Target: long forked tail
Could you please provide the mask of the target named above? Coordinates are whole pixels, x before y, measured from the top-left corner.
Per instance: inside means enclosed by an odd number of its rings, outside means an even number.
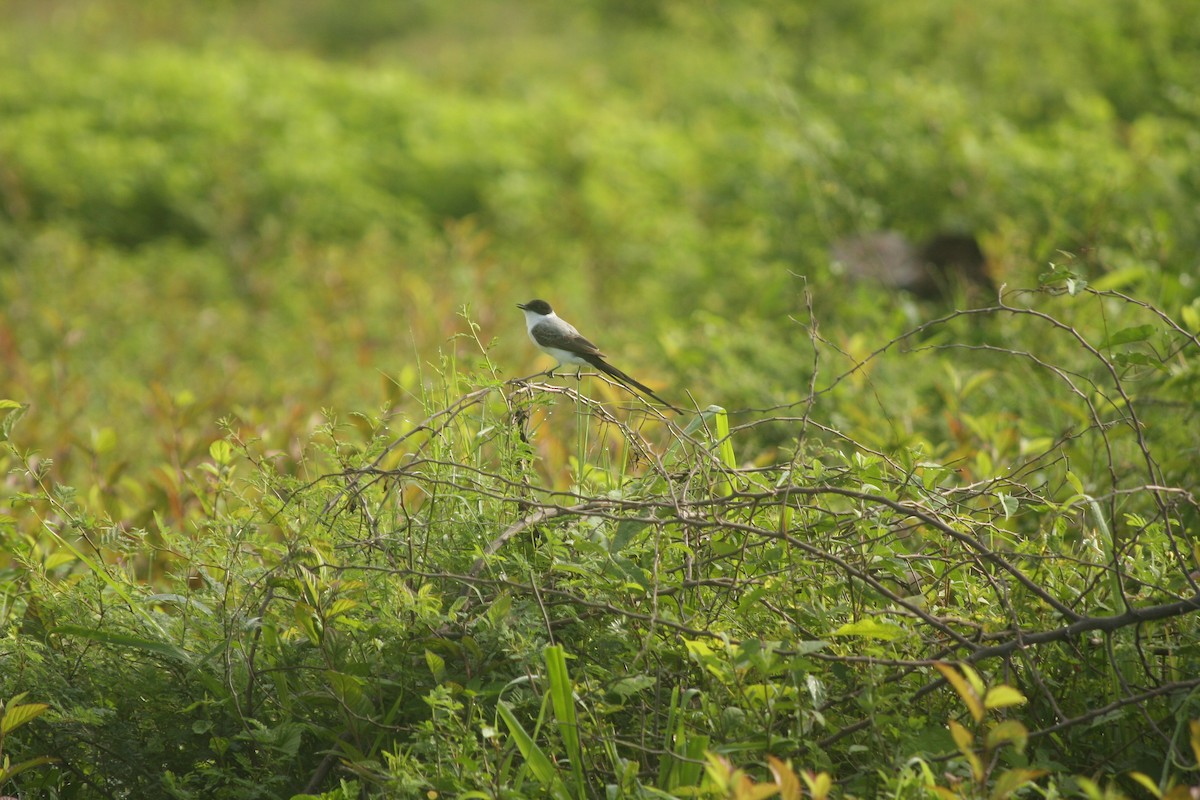
[[[676,413],[683,413],[682,409],[677,407],[655,394],[651,389],[620,370],[599,358],[597,358],[591,362],[597,369],[631,389],[635,389],[665,406]]]

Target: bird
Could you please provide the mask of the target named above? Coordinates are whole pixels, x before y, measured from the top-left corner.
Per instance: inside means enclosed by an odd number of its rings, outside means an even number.
[[[579,367],[590,366],[611,377],[631,390],[636,390],[664,405],[672,411],[682,413],[680,409],[658,396],[648,387],[605,361],[606,356],[596,345],[580,334],[574,326],[559,317],[546,300],[534,299],[524,303],[518,303],[517,307],[524,312],[528,337],[541,351],[555,358],[558,363],[546,373],[552,376],[555,369],[567,363]]]

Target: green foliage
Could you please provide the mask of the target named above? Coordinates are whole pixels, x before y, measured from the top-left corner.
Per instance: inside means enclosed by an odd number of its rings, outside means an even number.
[[[1170,715],[1196,674],[1194,593],[1182,576],[1195,559],[1170,543],[1190,540],[1197,508],[1176,489],[1188,469],[1156,456],[1175,442],[1168,421],[1195,401],[1174,396],[1170,376],[1141,365],[1115,374],[1117,357],[1158,336],[1184,374],[1200,348],[1156,310],[1084,289],[1071,301],[1127,306],[1148,316],[1091,343],[1046,310],[1064,299],[1047,293],[992,313],[1064,335],[1064,350],[1043,333],[1037,349],[995,348],[998,359],[1043,366],[1023,378],[1045,412],[1029,431],[1010,410],[1006,424],[986,424],[967,382],[956,391],[959,443],[868,446],[822,421],[845,407],[841,388],[889,360],[887,351],[820,382],[802,421],[780,415],[734,430],[718,408],[682,422],[611,411],[581,388],[445,374],[447,385],[479,385],[448,404],[433,390],[427,417],[366,438],[355,424],[331,424],[313,435],[302,476],[280,468],[234,434],[208,448],[208,490],[190,533],[168,529],[157,546],[88,511],[73,492],[49,485],[20,499],[46,533],[18,540],[14,552],[24,591],[13,605],[7,651],[15,684],[35,685],[57,710],[55,725],[26,746],[72,765],[88,763],[87,781],[105,793],[248,797],[317,791],[351,778],[380,792],[580,797],[603,785],[608,796],[764,796],[830,780],[781,766],[765,784],[732,766],[731,756],[792,758],[843,780],[847,791],[1005,797],[1031,781],[1095,769],[1101,753],[1116,772],[1143,774],[1161,760],[1143,747],[1145,716]],[[793,438],[786,459],[740,468],[732,458],[759,427],[787,429]],[[962,782],[945,785],[909,771],[878,778],[880,757],[897,764],[947,753],[963,762]],[[154,584],[140,579],[131,562],[155,552],[167,560]],[[70,775],[48,764],[41,785],[67,785]],[[939,361],[945,345],[933,344],[907,354]],[[569,464],[570,491],[556,490],[552,477]],[[1045,359],[1078,353],[1069,372]],[[99,757],[85,754],[96,739],[114,744]],[[967,660],[960,669],[939,663],[948,652]],[[974,730],[951,717],[965,703]],[[939,673],[958,694],[939,693]]]
[[[0,779],[11,794],[52,797],[537,797],[1114,796],[1141,791],[1173,799],[1197,780],[1197,497],[1195,493],[1200,169],[1199,43],[1186,0],[1036,3],[709,2],[362,4],[354,14],[326,0],[200,4],[16,1],[0,40],[0,499]],[[889,227],[918,240],[948,229],[977,234],[998,291],[988,298],[961,287],[934,303],[847,281],[828,256],[836,238]],[[603,380],[515,380],[536,367],[512,303],[544,295],[634,374],[657,362],[656,391],[697,412],[667,421]]]
[[[23,703],[25,692],[11,698],[6,702],[0,702],[0,758],[0,788],[18,775],[30,769],[55,762],[55,758],[44,756],[37,757],[13,764],[8,754],[4,752],[5,739],[14,731],[46,713],[50,709],[47,703]]]

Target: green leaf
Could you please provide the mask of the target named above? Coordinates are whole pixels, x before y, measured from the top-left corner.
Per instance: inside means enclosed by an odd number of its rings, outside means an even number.
[[[1058,283],[1075,277],[1075,273],[1068,269],[1052,264],[1051,271],[1039,274],[1038,279],[1039,285],[1044,286]]]
[[[497,711],[525,760],[526,764],[539,784],[549,789],[556,798],[567,800],[570,796],[561,780],[558,776],[551,760],[532,738],[516,718],[506,702],[500,701],[496,705]]]
[[[953,739],[960,752],[965,755],[974,752],[974,737],[962,724],[952,719],[948,724]]]
[[[983,719],[984,709],[974,688],[953,665],[938,661],[934,666],[952,686],[966,705],[976,723]]]
[[[1161,791],[1158,785],[1148,776],[1140,772],[1135,771],[1127,773],[1128,777],[1140,785],[1152,796],[1156,798],[1162,797]]]
[[[894,641],[908,636],[908,631],[896,624],[878,621],[872,618],[867,618],[855,622],[844,624],[831,634],[837,636],[852,636],[861,638],[888,641]]]
[[[1155,326],[1148,324],[1124,328],[1113,333],[1098,346],[1102,349],[1130,343],[1144,341],[1154,334],[1156,330]]]
[[[35,758],[24,761],[11,766],[6,765],[0,769],[0,782],[6,781],[29,769],[46,764],[56,763],[58,759],[53,757],[45,756],[40,756]]]
[[[209,454],[217,464],[225,465],[231,462],[233,450],[228,440],[220,439],[213,442],[209,448]]]
[[[1023,724],[1015,720],[1005,720],[992,727],[987,733],[986,742],[989,749],[994,749],[1004,744],[1011,744],[1019,754],[1024,752],[1028,737],[1028,731]]]
[[[1021,768],[1007,770],[1001,773],[997,779],[989,796],[991,800],[1003,800],[1011,795],[1019,789],[1034,780],[1047,774],[1047,770],[1028,769]]]
[[[1075,781],[1083,791],[1088,800],[1100,800],[1104,795],[1098,784],[1091,780],[1082,776],[1078,776]]]
[[[1170,371],[1167,365],[1163,363],[1161,359],[1153,357],[1144,353],[1136,352],[1121,352],[1113,355],[1113,362],[1119,366],[1131,366],[1148,367],[1163,373],[1169,373]]]
[[[38,717],[47,711],[50,705],[43,703],[32,703],[28,704],[10,705],[5,708],[3,715],[0,719],[0,736],[5,735]]]
[[[813,798],[826,798],[833,786],[831,775],[826,772],[812,772],[808,770],[803,770],[798,774],[803,780]],[[790,781],[780,779],[777,772],[777,783],[783,786],[789,785]],[[796,786],[796,791],[789,794],[793,799],[802,797]]]
[[[1065,478],[1075,490],[1077,494],[1081,496],[1086,495],[1082,482],[1076,474],[1068,470],[1064,475]]]
[[[163,656],[187,664],[191,663],[192,657],[188,652],[169,642],[147,639],[129,634],[93,629],[75,625],[60,625],[51,629],[51,633],[66,636],[73,636],[87,639],[119,648],[128,648]]]
[[[442,682],[445,674],[445,662],[443,658],[430,650],[426,649],[424,652],[426,663],[435,681]]]
[[[998,494],[998,499],[1004,514],[1004,519],[1008,519],[1019,510],[1020,503],[1018,499],[1002,492]]]
[[[649,523],[641,520],[622,520],[618,525],[610,545],[610,552],[619,552],[625,548],[634,537],[649,525]]]
[[[987,690],[984,699],[984,708],[989,709],[1003,708],[1026,703],[1026,698],[1019,690],[1007,685],[998,685]]]
[[[582,771],[583,755],[580,743],[573,687],[567,668],[565,649],[560,645],[551,645],[544,649],[544,660],[546,664],[552,706],[564,747],[572,769],[574,787],[580,791],[585,784]]]
[[[1181,310],[1181,317],[1185,329],[1194,333],[1200,333],[1200,299],[1193,301],[1189,306],[1184,306]]]

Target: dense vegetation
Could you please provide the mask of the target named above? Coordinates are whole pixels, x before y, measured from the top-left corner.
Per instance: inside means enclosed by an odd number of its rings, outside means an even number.
[[[471,2],[455,4],[265,0],[200,4],[20,0],[0,33],[0,467],[0,793],[52,798],[497,797],[946,797],[1182,795],[1200,780],[1200,519],[1197,484],[1200,330],[1200,34],[1186,0],[1026,2]],[[950,280],[941,299],[919,299],[868,281],[852,284],[828,255],[834,241],[884,229],[920,241],[945,231],[977,236],[995,289]],[[597,377],[544,379],[514,304],[545,296],[628,369],[692,412],[666,417]]]

